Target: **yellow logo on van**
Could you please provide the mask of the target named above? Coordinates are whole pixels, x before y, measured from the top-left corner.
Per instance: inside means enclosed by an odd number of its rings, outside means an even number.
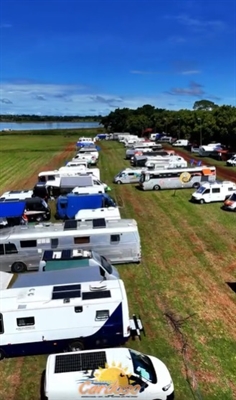
[[[121,396],[136,397],[140,391],[141,386],[134,383],[136,382],[132,380],[127,368],[123,368],[121,363],[118,364],[112,363],[112,365],[106,365],[105,368],[100,368],[94,372],[94,377],[92,381],[87,379],[80,383],[78,390],[81,397],[86,397],[91,396],[96,397],[111,396],[114,398],[120,398]]]
[[[181,172],[180,178],[179,178],[182,183],[188,183],[191,179],[191,174],[187,172],[183,172],[182,174]]]

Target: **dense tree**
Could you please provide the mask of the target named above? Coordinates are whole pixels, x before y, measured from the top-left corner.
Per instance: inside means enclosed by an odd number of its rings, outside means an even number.
[[[196,110],[200,110],[211,111],[219,106],[217,105],[213,102],[208,100],[199,100],[201,101],[196,101],[194,104],[193,109]]]

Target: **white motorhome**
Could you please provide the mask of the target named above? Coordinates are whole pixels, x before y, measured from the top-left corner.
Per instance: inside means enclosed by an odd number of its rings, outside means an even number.
[[[23,356],[47,354],[68,351],[87,349],[106,346],[111,347],[124,345],[130,338],[139,335],[142,325],[140,319],[135,326],[136,319],[130,319],[126,291],[123,281],[116,279],[99,282],[95,281],[89,282],[73,282],[69,284],[14,288],[10,288],[1,291],[0,315],[1,319],[0,330],[0,359]]]
[[[228,181],[215,181],[214,183],[208,182],[205,183],[200,186],[197,191],[192,194],[191,201],[194,202],[198,202],[201,204],[215,202],[221,202],[226,200],[232,193],[236,191],[236,183]]]
[[[76,187],[72,190],[72,193],[79,194],[92,194],[101,193],[105,193],[105,189],[103,185],[94,185],[94,186]]]
[[[97,161],[99,157],[99,151],[98,153],[97,147],[93,146],[95,147],[85,146],[87,147],[81,147],[77,153],[77,156],[76,154],[75,158],[79,158],[80,155],[85,155],[83,156],[90,154],[93,159],[94,157]]]
[[[92,209],[84,210],[80,210],[75,216],[75,220],[87,221],[96,219],[103,218],[107,221],[108,220],[114,220],[121,219],[121,217],[120,212],[118,207],[109,207],[105,208]]]
[[[67,167],[71,167],[72,165],[72,167],[85,166],[83,167],[88,168],[89,166],[89,160],[86,158],[82,158],[80,159],[76,159],[75,162],[72,158],[72,161],[68,161],[66,164]]]
[[[177,147],[184,147],[188,146],[189,142],[187,139],[179,139],[172,143],[172,146]]]
[[[79,165],[76,169],[76,170],[69,169],[67,166],[63,167],[62,166],[59,170],[49,171],[43,171],[38,174],[38,182],[44,182],[53,181],[60,178],[62,176],[67,176],[78,175],[83,172],[83,174],[86,170],[86,169],[83,165]]]
[[[109,259],[113,264],[139,263],[141,260],[141,243],[137,223],[135,220],[129,219],[109,220],[101,219],[95,219],[91,221],[86,221],[68,220],[64,224],[60,223],[51,224],[51,223],[35,225],[19,226],[0,230],[0,270],[19,273],[29,270],[37,270],[41,255],[44,250],[52,250],[69,248],[74,249],[81,248],[85,250],[93,250]]]
[[[219,151],[222,147],[223,146],[219,143],[211,143],[205,146],[205,145],[199,147],[199,156],[205,157],[209,157],[210,156],[217,151]]]
[[[90,399],[94,398],[98,399],[117,398],[134,398],[138,400],[174,400],[174,385],[169,371],[165,364],[159,359],[153,356],[144,354],[129,348],[106,348],[88,351],[56,354],[50,355],[47,360],[46,369],[42,374],[41,387],[41,391],[45,399],[50,400],[81,400],[85,398]]]
[[[33,195],[33,190],[23,190],[21,191],[8,191],[3,193],[0,198],[2,200],[24,200],[32,197]]]
[[[59,168],[58,172],[63,175],[64,174],[75,175],[84,174],[84,173],[95,176],[99,181],[100,179],[100,169],[98,168],[84,168],[81,166],[75,166],[69,165],[71,166],[67,166],[61,167]]]
[[[75,164],[78,159],[78,161],[82,160],[86,160],[89,165],[96,165],[98,160],[98,158],[96,156],[89,152],[85,152],[87,153],[78,153],[75,157],[74,156],[70,162]]]
[[[188,163],[187,162],[183,157],[177,156],[171,156],[168,160],[168,162],[165,161],[166,159],[164,156],[161,160],[161,158],[157,160],[155,158],[151,158],[147,157],[147,161],[145,164],[145,166],[149,169],[156,169],[164,165],[164,168],[184,168],[188,167]]]

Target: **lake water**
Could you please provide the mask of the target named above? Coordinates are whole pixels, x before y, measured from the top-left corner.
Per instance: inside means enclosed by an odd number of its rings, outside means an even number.
[[[86,129],[93,128],[98,128],[102,126],[98,123],[96,122],[47,122],[33,123],[29,122],[29,123],[7,122],[0,122],[0,131],[7,130],[18,131],[23,130],[21,131],[32,130],[38,130],[59,129],[75,129],[88,128]]]

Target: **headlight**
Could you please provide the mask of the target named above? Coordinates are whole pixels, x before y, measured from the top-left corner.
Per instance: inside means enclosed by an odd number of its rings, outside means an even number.
[[[162,388],[163,391],[168,391],[170,387],[171,387],[173,382],[171,381],[170,383]]]

